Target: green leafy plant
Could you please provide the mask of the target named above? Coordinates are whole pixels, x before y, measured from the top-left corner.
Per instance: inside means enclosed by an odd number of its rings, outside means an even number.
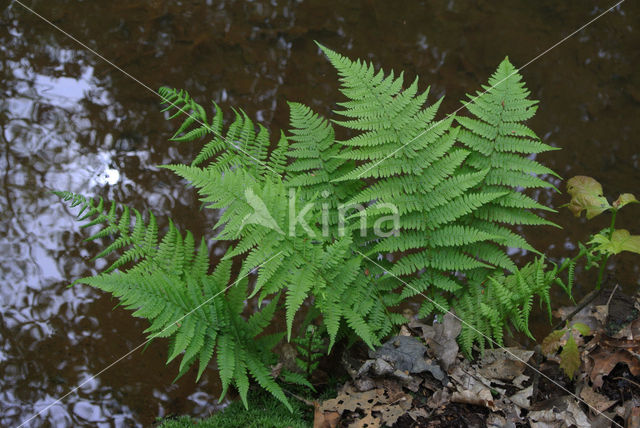
[[[583,176],[575,176],[567,181],[567,191],[571,197],[570,202],[564,206],[568,207],[579,218],[583,211],[586,213],[586,218],[591,219],[607,211],[611,211],[611,220],[609,228],[592,235],[586,246],[581,243],[579,253],[574,260],[585,257],[587,261],[586,265],[587,269],[593,266],[599,266],[596,289],[600,289],[607,262],[610,256],[626,251],[640,254],[640,235],[631,235],[627,229],[615,229],[616,218],[618,211],[630,203],[639,203],[635,196],[629,193],[621,194],[611,205],[603,194],[603,190],[601,184],[591,177]]]
[[[578,370],[581,364],[580,354],[576,340],[578,336],[587,336],[591,335],[591,329],[586,325],[582,323],[575,323],[570,326],[568,322],[566,327],[562,329],[552,331],[543,341],[541,347],[543,354],[550,355],[556,354],[558,350],[562,349],[559,355],[560,363],[560,367],[571,380]]]
[[[529,157],[550,149],[523,123],[537,111],[516,69],[505,58],[483,91],[464,104],[473,117],[436,116],[442,99],[427,106],[428,89],[419,92],[417,79],[405,86],[403,74],[385,73],[362,61],[354,61],[320,46],[338,72],[345,101],[339,103],[338,119],[327,120],[300,103],[289,103],[291,128],[273,143],[266,128],[253,123],[242,110],[234,110],[228,127],[216,103],[211,115],[184,91],[160,88],[171,118],[187,115],[171,140],[178,142],[202,142],[192,164],[164,165],[195,187],[206,207],[219,211],[215,240],[230,242],[220,265],[211,268],[204,239],[196,252],[193,236],[172,225],[159,242],[153,215],[144,223],[141,213],[113,204],[107,210],[103,204],[65,192],[57,193],[82,211],[80,218],[101,229],[89,239],[112,236],[114,241],[97,258],[116,252],[121,255],[104,274],[75,281],[113,293],[136,315],[150,320],[149,337],[170,337],[169,361],[183,353],[180,375],[196,360],[200,363],[200,375],[215,352],[224,394],[233,383],[246,405],[249,375],[281,401],[290,406],[269,368],[276,358],[270,350],[283,335],[263,335],[277,310],[284,310],[287,341],[294,337],[294,319],[306,300],[313,306],[313,324],[327,330],[329,353],[341,332],[349,331],[372,348],[406,320],[397,310],[402,302],[419,294],[425,297],[419,315],[452,309],[469,318],[472,327],[464,326],[461,344],[469,356],[475,340],[484,348],[484,334],[500,342],[505,325],[528,333],[528,319],[534,295],[548,303],[551,277],[545,273],[542,257],[519,270],[506,252],[508,246],[538,253],[509,225],[552,225],[530,210],[553,211],[523,194],[521,190],[553,186],[532,174],[554,174]],[[256,297],[262,309],[248,318],[243,315],[244,301]],[[352,136],[345,140],[336,140],[334,126],[348,129]],[[238,262],[239,274],[230,276],[231,260]],[[281,377],[304,384],[305,380],[292,374]],[[474,315],[475,308],[487,309]]]

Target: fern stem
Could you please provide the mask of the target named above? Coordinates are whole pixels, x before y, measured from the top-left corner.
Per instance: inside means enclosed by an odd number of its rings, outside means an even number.
[[[314,335],[314,330],[312,330],[310,335],[308,335],[307,348],[307,364],[306,371],[307,379],[309,379],[311,375],[312,354],[313,350],[312,342]]]
[[[581,250],[576,256],[571,259],[569,263],[563,263],[563,266],[560,267],[556,273],[557,276],[559,274],[566,269],[572,264],[577,263],[578,260],[585,256],[587,252],[583,250]]]

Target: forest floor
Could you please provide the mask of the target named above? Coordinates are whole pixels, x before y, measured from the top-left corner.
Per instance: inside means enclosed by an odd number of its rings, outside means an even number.
[[[374,351],[358,346],[345,349],[338,358],[321,365],[312,378],[322,398],[304,398],[288,390],[294,410],[293,414],[266,392],[252,389],[249,396],[250,408],[247,412],[239,400],[207,419],[197,421],[187,417],[160,421],[161,428],[214,427],[280,428],[289,427],[337,428],[418,427],[525,427],[543,428],[576,427],[640,427],[640,294],[630,297],[617,287],[590,293],[575,306],[557,309],[553,314],[558,321],[552,332],[533,350],[515,346],[475,351],[473,360],[466,359],[460,351],[456,339],[461,330],[461,322],[449,313],[432,325],[424,324],[409,316],[399,335],[392,338]]]
[[[314,428],[437,427],[580,427],[640,427],[640,296],[627,296],[617,287],[592,293],[574,307],[561,308],[553,313],[560,321],[557,328],[534,351],[515,347],[488,349],[471,361],[463,357],[455,340],[461,329],[460,321],[449,313],[440,322],[430,326],[411,319],[401,330],[400,335],[392,338],[376,351],[351,352],[341,361],[351,378],[339,388],[335,398],[315,402]]]

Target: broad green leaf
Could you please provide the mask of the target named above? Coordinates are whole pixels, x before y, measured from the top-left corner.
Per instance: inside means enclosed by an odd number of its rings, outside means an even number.
[[[571,380],[579,368],[581,363],[579,351],[576,343],[572,335],[570,334],[566,344],[565,344],[561,353],[560,354],[560,359],[561,361],[560,366]]]
[[[579,332],[582,336],[587,336],[591,335],[591,330],[586,324],[580,323],[573,323],[572,328]]]
[[[601,233],[594,235],[590,243],[598,244],[594,250],[604,253],[615,255],[623,251],[627,251],[640,254],[640,235],[631,235],[629,231],[625,229],[619,229],[614,231],[610,239]]]
[[[613,207],[617,209],[619,209],[630,203],[637,203],[639,202],[633,194],[628,193],[624,193],[619,196],[617,200],[613,202]]]
[[[586,218],[590,219],[611,208],[611,206],[603,195],[602,186],[593,178],[585,176],[576,176],[568,180],[567,185],[567,191],[572,198],[570,202],[566,205],[573,213],[577,217],[581,216],[582,211],[586,211]]]

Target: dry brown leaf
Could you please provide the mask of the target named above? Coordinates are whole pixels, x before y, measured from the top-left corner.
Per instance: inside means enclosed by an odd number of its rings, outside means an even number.
[[[383,390],[382,396],[378,400],[379,403],[386,404],[395,404],[401,402],[412,402],[412,397],[404,392],[401,385],[397,382],[393,380],[389,379],[383,379],[380,386],[381,386]]]
[[[457,391],[453,392],[451,396],[451,401],[455,402],[478,405],[486,407],[494,411],[498,410],[494,402],[493,396],[489,387],[491,382],[478,373],[469,374],[459,366],[456,366],[451,373],[451,377],[455,384]]]
[[[619,339],[633,340],[637,340],[639,347],[640,345],[640,318],[638,318],[624,327],[614,335],[614,338]]]
[[[486,422],[486,426],[489,428],[502,428],[508,426],[507,421],[505,418],[495,413],[492,413],[487,417]]]
[[[335,411],[323,411],[320,403],[314,402],[314,417],[313,428],[335,428],[337,425],[340,418],[340,414]]]
[[[594,408],[599,412],[603,412],[608,409],[618,401],[616,400],[610,400],[605,396],[595,392],[589,385],[585,385],[580,393],[580,397],[587,403]]]
[[[598,306],[593,306],[591,313],[592,316],[597,320],[604,326],[606,323],[609,314],[609,310],[608,305],[596,305]]]
[[[375,406],[372,410],[379,413],[383,423],[388,426],[391,426],[396,423],[399,418],[407,412],[401,405],[390,405],[384,404]]]
[[[491,380],[495,379],[502,380],[512,380],[522,374],[526,366],[525,363],[530,359],[534,352],[515,348],[496,349],[486,350],[482,358],[478,364],[481,367],[477,370],[481,375]]]
[[[442,389],[437,391],[427,400],[427,404],[430,408],[435,409],[439,408],[443,406],[450,401],[450,396],[449,391],[446,387]]]
[[[460,333],[461,329],[461,322],[453,313],[447,312],[443,318],[442,323],[435,323],[431,326],[414,321],[409,324],[409,328],[420,329],[423,337],[436,358],[439,360],[443,369],[447,371],[456,360],[459,348],[456,339]]]
[[[356,391],[353,386],[348,384],[344,386],[336,398],[327,400],[316,408],[316,417],[319,424],[328,418],[333,418],[336,413],[338,417],[348,410],[352,412],[359,410],[364,413],[365,417],[351,424],[354,427],[375,427],[380,426],[382,422],[390,426],[394,424],[398,418],[407,412],[412,406],[413,397],[403,391],[402,386],[396,381],[385,379],[376,381],[376,388],[363,392]],[[377,414],[372,414],[372,410]]]
[[[364,410],[369,409],[379,402],[379,397],[383,396],[384,391],[379,388],[364,392],[358,392],[352,389],[352,387],[348,386],[341,391],[336,398],[324,401],[321,406],[323,411],[336,411],[341,414],[346,410],[355,411],[359,408]]]
[[[400,329],[399,335],[402,336],[412,336],[411,332],[408,329],[405,325],[402,325]]]
[[[529,376],[522,374],[513,379],[512,384],[518,388],[523,388],[523,383],[529,380],[530,378]]]
[[[628,367],[631,373],[635,376],[640,375],[640,361],[629,352],[623,349],[619,349],[612,352],[601,347],[598,351],[592,352],[589,356],[591,360],[592,364],[589,372],[589,376],[595,389],[600,388],[603,383],[603,377],[609,374],[618,363],[625,363]]]
[[[437,323],[433,325],[435,333],[433,338],[433,342],[426,342],[432,346],[437,357],[440,361],[444,370],[448,371],[449,367],[455,362],[459,348],[456,340],[461,331],[462,325],[460,320],[451,312],[448,312],[444,315],[442,323]]]
[[[493,411],[499,410],[496,406],[491,393],[489,389],[485,389],[477,393],[473,391],[468,390],[460,391],[453,392],[451,398],[451,402],[454,402],[468,404],[477,405],[489,408]]]
[[[543,407],[539,410],[529,411],[528,418],[531,422],[531,427],[562,427],[575,426],[579,428],[591,428],[591,423],[584,412],[580,408],[573,397],[568,396],[564,396],[539,404]]]
[[[349,428],[378,428],[382,426],[382,421],[378,418],[373,415],[370,408],[365,414],[363,418],[356,421],[349,425]]]
[[[531,385],[524,389],[509,397],[510,401],[519,407],[523,409],[529,409],[531,405],[530,399],[533,393],[533,386]]]
[[[626,423],[626,427],[631,428],[640,428],[640,407],[636,407],[632,408],[627,419]]]
[[[571,323],[581,323],[587,326],[594,332],[603,329],[608,315],[608,309],[606,305],[601,305],[597,306],[591,305],[587,305],[571,317]],[[569,307],[562,307],[554,311],[553,314],[556,318],[564,319],[570,315],[576,308],[574,305]]]
[[[417,422],[419,417],[428,418],[429,414],[425,409],[421,407],[422,408],[416,408],[409,410],[408,414],[413,420]]]

